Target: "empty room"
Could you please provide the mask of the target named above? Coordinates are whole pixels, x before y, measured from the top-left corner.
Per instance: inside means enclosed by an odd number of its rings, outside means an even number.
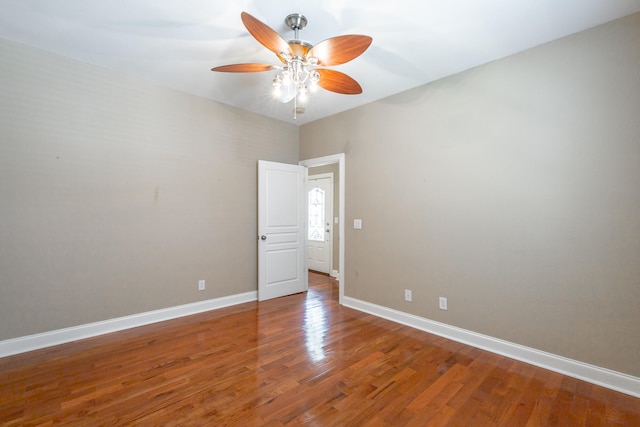
[[[640,0],[496,1],[288,1],[204,2],[0,0],[0,425],[325,426],[640,426]]]

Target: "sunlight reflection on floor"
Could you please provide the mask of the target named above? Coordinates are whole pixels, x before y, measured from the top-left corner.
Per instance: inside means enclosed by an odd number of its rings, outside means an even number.
[[[314,362],[319,362],[325,358],[324,348],[325,342],[325,335],[327,331],[327,327],[326,310],[324,305],[321,301],[313,300],[308,300],[306,304],[306,309],[303,327],[305,331],[305,343],[309,357]]]

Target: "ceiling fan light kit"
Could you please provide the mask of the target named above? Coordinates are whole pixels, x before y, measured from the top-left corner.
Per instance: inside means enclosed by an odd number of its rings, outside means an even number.
[[[276,75],[272,82],[274,96],[284,104],[294,100],[294,121],[298,113],[305,112],[297,106],[298,101],[303,102],[309,91],[314,91],[319,87],[329,91],[341,94],[362,94],[362,87],[350,76],[335,70],[320,67],[344,64],[359,56],[368,48],[372,41],[372,37],[361,35],[347,35],[330,38],[314,45],[299,39],[299,31],[305,27],[308,21],[302,14],[294,13],[287,16],[285,22],[294,32],[294,39],[286,41],[275,31],[246,12],[242,12],[241,17],[243,23],[251,35],[266,48],[275,53],[281,63],[277,65],[252,63],[226,65],[212,68],[212,71],[223,72],[257,72],[276,70]]]

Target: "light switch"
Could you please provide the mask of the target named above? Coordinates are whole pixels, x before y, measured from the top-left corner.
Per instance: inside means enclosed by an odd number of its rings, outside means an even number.
[[[353,224],[354,229],[362,229],[362,220],[360,219],[354,219],[354,226]]]

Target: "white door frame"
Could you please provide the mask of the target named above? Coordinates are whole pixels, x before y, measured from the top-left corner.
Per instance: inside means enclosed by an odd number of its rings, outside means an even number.
[[[323,166],[330,164],[339,164],[339,173],[338,177],[339,181],[338,190],[339,210],[339,242],[338,246],[339,254],[339,268],[338,272],[339,294],[339,304],[343,304],[345,284],[345,206],[345,183],[346,179],[345,172],[345,153],[332,155],[299,161],[299,165],[307,167]]]

